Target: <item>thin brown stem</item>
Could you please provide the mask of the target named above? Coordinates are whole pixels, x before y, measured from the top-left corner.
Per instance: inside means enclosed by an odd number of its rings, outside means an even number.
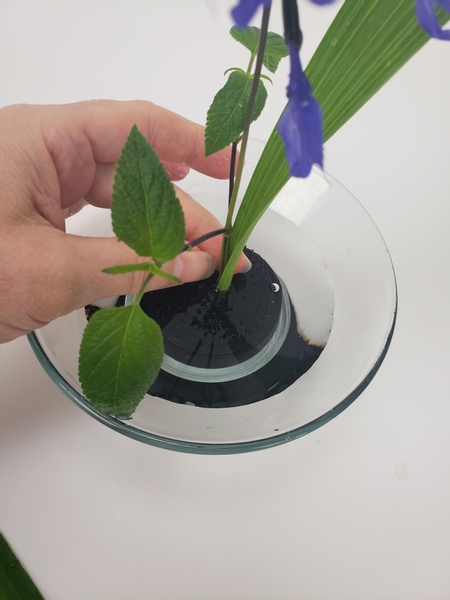
[[[184,246],[181,251],[182,252],[188,251],[192,250],[195,246],[197,246],[214,237],[223,234],[230,234],[229,230],[225,228],[219,228],[221,229],[214,230],[205,234],[186,244]]]

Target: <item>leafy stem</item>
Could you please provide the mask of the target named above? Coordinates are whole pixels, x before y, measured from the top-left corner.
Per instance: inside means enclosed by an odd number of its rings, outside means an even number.
[[[253,113],[258,90],[266,45],[271,4],[264,6],[262,18],[260,34],[256,59],[255,70],[253,76],[251,90],[246,109],[240,152],[239,160],[230,200],[225,224],[225,228],[231,231],[232,225],[233,215],[237,199],[244,166],[250,127],[253,117]],[[224,234],[222,247],[221,264],[221,271],[225,266],[229,257],[229,240],[230,234]]]
[[[231,157],[230,162],[229,183],[229,187],[228,206],[230,205],[231,199],[233,192],[235,176],[236,161],[237,153],[237,147],[240,140],[237,140],[232,143]]]
[[[152,274],[154,273],[148,273],[148,274],[135,297],[133,303],[138,304],[140,304],[141,301],[146,289],[154,275]]]
[[[252,71],[254,61],[257,55],[257,51],[253,52],[252,51],[250,58],[247,70],[247,74],[250,75]]]
[[[119,274],[140,270],[146,272],[145,279],[131,306],[103,308],[94,313],[87,324],[80,347],[79,376],[83,392],[97,410],[121,418],[131,416],[159,372],[164,356],[163,336],[159,327],[141,308],[140,301],[154,275],[163,276],[173,282],[181,283],[176,277],[163,271],[161,266],[215,235],[224,234],[221,275],[217,288],[226,292],[231,282],[235,266],[255,225],[289,177],[282,141],[275,128],[266,146],[251,179],[236,215],[233,217],[245,159],[250,123],[258,117],[264,106],[266,95],[261,73],[262,64],[273,74],[287,52],[283,37],[267,31],[269,12],[267,7],[263,13],[262,28],[231,29],[231,35],[251,52],[249,72],[233,68],[224,87],[218,92],[208,112],[204,153],[209,156],[232,143],[232,159],[230,167],[230,205],[225,227],[186,243],[183,211],[164,168],[146,139],[133,127],[117,164],[111,212],[115,235],[145,259],[151,256],[151,262],[105,268],[106,273]],[[324,115],[324,140],[328,139],[430,38],[417,23],[413,0],[376,0],[369,2],[346,0],[307,68],[307,75]],[[438,10],[440,24],[447,22],[450,15]],[[243,135],[239,162],[235,173],[237,147]],[[250,74],[256,57],[255,74]]]

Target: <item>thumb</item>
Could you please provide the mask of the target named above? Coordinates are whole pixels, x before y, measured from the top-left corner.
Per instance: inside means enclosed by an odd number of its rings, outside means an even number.
[[[8,284],[3,286],[0,296],[0,343],[43,326],[59,317],[108,297],[137,293],[145,279],[147,273],[138,271],[130,273],[114,275],[102,273],[103,269],[116,265],[137,263],[145,261],[125,244],[114,238],[85,237],[68,234],[48,226],[28,226],[23,228],[23,236],[17,228],[14,235],[7,236],[5,243],[8,249],[1,269]],[[208,277],[214,272],[216,265],[215,259],[207,252],[195,249],[190,252],[184,252],[173,261],[164,264],[164,270],[177,276],[185,283]],[[148,290],[174,285],[164,278],[155,277],[151,280]]]
[[[70,311],[112,296],[138,293],[148,273],[142,271],[120,274],[109,274],[101,272],[108,267],[124,264],[136,264],[149,261],[148,259],[140,257],[124,243],[114,238],[91,238],[66,235],[67,249],[75,267],[72,272],[72,280],[68,297]],[[190,252],[184,252],[171,261],[164,264],[163,269],[177,277],[184,283],[205,279],[213,274],[216,268],[216,261],[210,253],[199,249],[195,249]],[[173,283],[162,277],[154,276],[150,281],[147,291],[173,286]]]

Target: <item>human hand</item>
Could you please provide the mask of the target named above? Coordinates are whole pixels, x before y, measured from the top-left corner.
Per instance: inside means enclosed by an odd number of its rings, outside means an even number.
[[[203,128],[167,110],[147,102],[92,101],[60,106],[12,106],[0,110],[0,343],[10,341],[76,309],[112,296],[137,293],[146,273],[136,272],[120,275],[108,275],[101,272],[105,267],[142,261],[128,246],[114,238],[91,238],[65,234],[65,216],[74,213],[87,203],[100,207],[110,207],[115,165],[131,128],[135,124],[153,146],[173,180],[183,179],[191,167],[210,176],[228,178],[230,154],[229,148],[205,159]],[[185,252],[163,268],[185,282],[194,281],[211,275],[220,259],[221,237],[209,239],[191,252]],[[185,212],[187,242],[222,226],[215,217],[177,187],[177,193]],[[154,277],[148,289],[167,286],[168,281]],[[247,261],[243,256],[237,268],[242,269]]]

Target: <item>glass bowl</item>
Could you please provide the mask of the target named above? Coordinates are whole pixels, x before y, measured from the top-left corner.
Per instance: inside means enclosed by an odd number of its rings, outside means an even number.
[[[251,451],[271,447],[297,438],[317,429],[338,415],[362,393],[379,369],[388,349],[395,325],[397,306],[396,280],[388,250],[377,228],[365,210],[347,190],[329,175],[315,168],[307,180],[291,179],[276,198],[252,234],[248,245],[264,257],[286,285],[297,314],[299,330],[311,343],[325,346],[319,358],[309,370],[292,385],[277,395],[248,405],[213,409],[173,403],[147,394],[132,417],[125,421],[98,412],[82,394],[78,378],[78,351],[86,321],[84,310],[75,311],[30,334],[29,341],[44,369],[65,395],[92,417],[118,432],[137,440],[167,449],[194,453],[221,454]],[[182,182],[182,187],[223,221],[228,184],[193,172]],[[112,232],[109,211],[88,206],[67,221],[67,230],[74,234],[111,236]],[[246,163],[255,163],[262,146],[256,145]],[[104,304],[113,304],[116,299],[108,299]]]

